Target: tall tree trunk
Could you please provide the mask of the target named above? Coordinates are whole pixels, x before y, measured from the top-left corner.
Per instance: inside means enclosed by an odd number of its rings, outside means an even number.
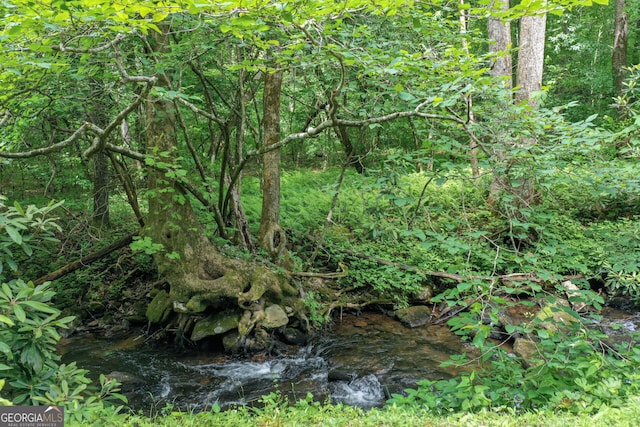
[[[364,174],[365,170],[364,166],[360,158],[356,153],[356,150],[352,142],[348,132],[348,127],[343,125],[339,125],[335,130],[338,137],[344,149],[346,157],[346,166],[353,166],[356,171],[360,174]]]
[[[110,227],[109,202],[109,187],[110,183],[109,162],[107,153],[103,150],[98,150],[93,156],[93,174],[91,174],[93,182],[93,205],[92,222],[93,226],[99,229]],[[108,123],[107,112],[108,108],[104,100],[105,88],[103,83],[99,81],[93,81],[96,89],[92,95],[92,100],[89,104],[88,116],[91,121],[103,127]]]
[[[515,95],[515,100],[517,104],[526,101],[532,109],[536,109],[538,104],[534,94],[541,90],[544,65],[545,39],[546,33],[546,14],[541,15],[521,17],[520,28],[520,41],[518,55],[518,63],[516,75],[516,84],[519,88]],[[522,177],[517,177],[511,186],[516,197],[516,207],[528,206],[536,200],[536,192],[533,177],[525,172]],[[521,138],[519,144],[520,148],[536,144],[532,138]]]
[[[510,21],[503,21],[496,18],[490,17],[488,21],[487,27],[489,46],[489,52],[495,55],[495,59],[491,69],[491,76],[501,81],[506,91],[510,92],[513,88],[513,71],[511,50],[512,46],[511,31]],[[508,180],[503,171],[502,165],[506,165],[507,142],[504,137],[492,144],[493,160],[499,166],[494,168],[491,186],[490,185],[489,205],[494,205],[500,196],[500,193],[509,186]],[[492,10],[496,12],[503,12],[509,9],[509,0],[495,0],[491,5]],[[510,93],[509,94],[509,103],[511,100]]]
[[[285,256],[287,240],[284,231],[280,225],[280,149],[275,149],[263,154],[263,165],[262,212],[259,233],[260,245],[276,260]],[[264,137],[263,145],[265,149],[279,141],[280,133],[280,99],[283,75],[283,71],[267,72],[264,79],[263,107],[264,115],[263,119]]]
[[[519,88],[515,95],[516,104],[526,100],[532,108],[537,108],[537,101],[531,96],[536,92],[541,90],[544,64],[545,35],[546,31],[546,14],[542,15],[528,16],[522,16],[520,24],[520,39],[518,55],[518,63],[516,77],[516,84]]]
[[[501,20],[496,18],[489,18],[488,25],[489,52],[496,55],[491,71],[492,77],[503,78],[507,89],[512,89],[512,57],[510,51],[512,43],[510,22]],[[505,11],[509,9],[509,0],[495,0],[491,6],[494,11]]]
[[[468,25],[466,11],[462,6],[464,5],[464,0],[458,0],[461,7],[459,19],[460,23],[460,31],[462,35],[462,45],[465,52],[469,53],[468,40],[467,42],[466,36]],[[478,148],[474,140],[470,138],[469,144],[470,162],[472,174],[472,177],[478,178],[480,174],[478,163]],[[467,113],[468,123],[471,124],[474,122],[473,99],[470,94],[466,96],[467,108]]]
[[[523,16],[520,21],[520,36],[517,62],[516,79],[517,92],[515,94],[515,100],[516,104],[525,103],[532,109],[539,107],[534,93],[541,90],[544,65],[544,57],[546,22],[546,14],[541,15]],[[520,216],[521,208],[526,207],[535,202],[537,195],[533,179],[527,166],[522,164],[515,154],[526,150],[528,146],[535,144],[535,140],[522,136],[518,141],[503,141],[502,145],[512,145],[498,148],[497,158],[501,170],[494,173],[489,202],[494,203],[504,193],[508,195],[510,209],[515,209],[516,216]]]
[[[292,316],[305,321],[304,306],[299,299],[299,292],[290,285],[286,277],[257,264],[224,255],[207,238],[183,188],[161,169],[151,169],[148,175],[149,210],[142,238],[149,238],[155,246],[155,257],[159,271],[169,284],[169,291],[159,290],[147,310],[147,316],[151,322],[167,325],[167,330],[174,330],[176,339],[198,341],[207,337],[221,334],[219,324],[224,323],[222,342],[226,351],[267,351],[276,339],[275,329],[286,326],[289,321],[284,308],[289,306]],[[176,106],[173,102],[157,98],[149,98],[146,104],[146,137],[149,156],[160,155],[164,164],[177,158]],[[169,51],[169,42],[166,34],[151,33],[154,55],[163,55]],[[169,87],[170,83],[164,74],[159,74],[157,84]],[[279,313],[275,320],[266,313]]]
[[[626,0],[616,0],[615,9],[615,21],[614,38],[612,56],[612,63],[615,93],[618,95],[622,94],[623,83],[626,76],[628,39],[628,16],[625,10]]]

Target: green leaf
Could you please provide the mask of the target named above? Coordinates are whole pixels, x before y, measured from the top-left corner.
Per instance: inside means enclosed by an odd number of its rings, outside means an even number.
[[[14,201],[14,205],[13,205],[17,212],[24,216],[25,214],[25,213],[22,207],[18,201]]]
[[[35,310],[46,313],[53,314],[59,313],[59,310],[48,305],[42,302],[34,301],[23,301],[22,304],[30,307],[34,309]]]
[[[2,283],[1,288],[2,286],[2,295],[0,295],[0,297],[5,298],[3,299],[9,300],[13,299],[13,293],[10,287],[7,283]]]
[[[4,315],[0,314],[0,323],[4,323],[10,326],[13,326],[14,324],[14,322],[8,317]]]
[[[5,228],[10,238],[17,244],[22,244],[22,237],[18,230],[6,224]]]
[[[483,325],[479,327],[477,332],[474,338],[472,343],[475,347],[479,348],[483,347],[484,344],[489,335],[491,328],[489,325]]]
[[[13,311],[18,321],[23,322],[26,320],[26,314],[24,310],[19,304],[15,304],[13,307]]]

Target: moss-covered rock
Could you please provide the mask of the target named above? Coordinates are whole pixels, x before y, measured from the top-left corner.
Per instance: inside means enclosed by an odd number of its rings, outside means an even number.
[[[236,353],[241,347],[242,342],[242,338],[237,331],[232,331],[224,335],[222,340],[224,349],[228,353]]]
[[[275,329],[279,328],[288,324],[289,320],[287,315],[283,308],[280,305],[274,304],[267,307],[264,312],[264,318],[262,321],[262,326],[267,329]]]
[[[198,341],[206,337],[222,334],[238,328],[240,317],[240,313],[227,311],[227,312],[223,312],[212,315],[198,321],[194,327],[191,336],[191,340]]]
[[[524,337],[520,337],[515,340],[513,347],[513,351],[517,356],[521,358],[523,366],[527,368],[534,366],[538,364],[541,358],[537,345],[533,340]]]
[[[568,302],[559,299],[558,302],[552,303],[545,306],[537,313],[535,320],[544,328],[553,334],[559,330],[567,328],[571,324],[576,322],[577,320],[571,312]]]
[[[148,306],[146,312],[146,316],[149,321],[153,323],[162,323],[166,321],[171,313],[172,309],[172,302],[168,292],[164,290],[158,292]]]
[[[406,308],[397,310],[395,313],[396,317],[405,325],[411,328],[417,327],[421,326],[425,324],[430,320],[432,313],[432,308],[425,306],[413,306]]]

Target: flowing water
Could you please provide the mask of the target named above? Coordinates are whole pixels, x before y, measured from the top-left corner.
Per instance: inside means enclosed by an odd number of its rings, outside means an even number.
[[[231,358],[222,354],[177,351],[145,344],[143,336],[133,335],[120,339],[107,338],[91,335],[83,335],[64,340],[60,347],[65,362],[77,361],[79,366],[95,373],[112,374],[121,379],[132,408],[146,411],[161,408],[168,403],[181,410],[205,410],[215,403],[223,408],[235,404],[255,404],[261,396],[277,390],[295,400],[303,398],[310,392],[318,402],[328,400],[368,408],[382,405],[391,393],[398,393],[422,379],[441,379],[456,374],[455,368],[444,369],[438,366],[451,355],[473,351],[444,326],[432,325],[411,329],[382,314],[366,313],[360,316],[346,315],[335,321],[331,329],[314,337],[306,347],[292,347],[289,354],[268,358]],[[622,327],[614,330],[631,332],[640,328],[640,316],[627,316],[618,312],[609,312],[606,323],[620,323]]]
[[[331,329],[314,337],[307,346],[294,348],[288,354],[271,358],[233,358],[220,354],[181,352],[144,344],[144,337],[134,335],[119,339],[110,339],[88,334],[63,340],[60,347],[64,362],[76,361],[80,367],[88,369],[95,374],[116,372],[115,376],[123,379],[124,389],[134,409],[149,410],[170,403],[181,409],[203,410],[215,403],[223,407],[233,404],[250,404],[266,394],[278,390],[296,400],[312,392],[315,400],[339,402],[367,408],[382,405],[391,393],[397,393],[408,387],[415,387],[418,380],[447,378],[456,373],[453,369],[444,370],[438,366],[452,354],[472,351],[444,326],[432,325],[411,329],[384,315],[375,313],[366,313],[360,316],[346,315],[336,321]]]

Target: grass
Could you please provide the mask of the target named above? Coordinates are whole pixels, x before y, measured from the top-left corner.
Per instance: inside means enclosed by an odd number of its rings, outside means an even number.
[[[593,427],[606,426],[627,427],[636,426],[640,416],[640,396],[630,401],[628,406],[621,408],[605,408],[594,414],[572,414],[561,412],[556,413],[546,412],[521,414],[487,411],[473,414],[469,413],[459,413],[446,416],[436,416],[419,409],[409,409],[392,406],[384,408],[367,410],[341,405],[322,405],[303,401],[291,407],[279,405],[256,410],[245,408],[221,412],[210,412],[194,413],[172,412],[166,415],[151,418],[140,415],[115,415],[103,418],[96,425],[126,427],[168,426],[215,427],[252,427],[281,426],[285,427],[336,426],[362,427],[369,426],[395,426],[410,427],[451,426],[550,427]],[[76,426],[87,425],[86,421],[80,424],[70,421],[66,426]]]

